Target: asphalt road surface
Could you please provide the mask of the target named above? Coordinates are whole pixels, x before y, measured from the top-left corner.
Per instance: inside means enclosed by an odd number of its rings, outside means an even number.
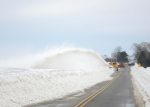
[[[100,83],[94,86],[89,89],[87,89],[83,92],[79,92],[72,95],[67,96],[64,98],[58,99],[54,101],[49,101],[39,102],[38,104],[34,104],[23,106],[26,107],[135,107],[135,103],[134,99],[133,90],[129,67],[127,67],[119,70],[118,72],[113,75],[114,79],[110,81],[105,81],[107,82]]]
[[[135,103],[134,99],[132,83],[131,78],[129,72],[129,68],[126,67],[125,69],[122,69],[120,76],[102,93],[101,93],[95,97],[92,101],[88,102],[86,106],[84,107],[135,107]]]

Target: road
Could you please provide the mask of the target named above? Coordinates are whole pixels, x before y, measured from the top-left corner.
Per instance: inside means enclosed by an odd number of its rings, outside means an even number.
[[[135,105],[133,91],[132,83],[131,78],[129,72],[129,68],[125,68],[127,69],[122,69],[120,76],[102,93],[101,93],[95,97],[95,98],[91,100],[93,101],[88,102],[85,107],[135,107]]]
[[[41,102],[37,104],[35,104],[24,106],[25,107],[135,107],[135,103],[134,99],[133,90],[129,67],[127,67],[123,69],[120,69],[118,73],[114,74],[114,79],[110,81],[105,81],[107,82],[100,83],[94,86],[89,89],[87,89],[83,92],[76,93],[72,95],[66,96],[65,98],[54,100],[56,101],[49,101]]]

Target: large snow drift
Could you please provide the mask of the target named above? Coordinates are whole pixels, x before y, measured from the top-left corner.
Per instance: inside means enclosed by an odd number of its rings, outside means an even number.
[[[0,69],[0,103],[1,107],[18,107],[29,104],[34,103],[35,103],[47,100],[52,100],[56,98],[60,98],[65,96],[66,95],[80,91],[84,91],[84,89],[91,87],[91,86],[103,81],[111,79],[110,75],[111,75],[113,71],[108,68],[106,62],[99,55],[92,51],[85,50],[79,49],[69,49],[71,50],[67,50],[59,52],[58,52],[52,55],[48,55],[38,59],[37,62],[31,65],[31,67],[27,68],[6,68]]]
[[[146,68],[134,66],[133,68],[132,66],[132,72],[133,82],[135,83],[139,90],[142,95],[145,102],[145,107],[150,107],[150,68]]]

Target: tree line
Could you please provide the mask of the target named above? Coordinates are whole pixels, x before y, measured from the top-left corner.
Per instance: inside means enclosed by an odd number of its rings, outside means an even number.
[[[146,67],[150,67],[150,43],[146,42],[144,42],[137,44],[138,43],[133,44],[134,49],[133,60],[134,58],[134,63],[137,63],[146,68]],[[128,53],[126,51],[122,51],[122,49],[119,45],[119,47],[115,48],[111,55],[111,58],[106,57],[105,60],[109,62],[113,62],[126,63],[130,62],[130,59]]]
[[[138,63],[142,66],[145,67],[149,67],[150,65],[150,43],[146,42],[145,42],[138,44],[134,44],[134,57],[137,62]]]
[[[128,60],[128,55],[126,51],[122,51],[122,49],[119,45],[117,48],[116,47],[113,53],[112,51],[111,58],[106,57],[105,60],[109,62],[113,62],[126,63],[130,60]]]

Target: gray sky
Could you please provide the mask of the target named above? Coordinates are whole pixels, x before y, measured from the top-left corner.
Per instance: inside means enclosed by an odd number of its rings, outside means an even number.
[[[118,46],[122,46],[127,51],[131,52],[131,47],[133,43],[150,42],[150,8],[150,0],[0,0],[0,54],[2,58],[12,55],[17,55],[21,53],[26,53],[41,50],[47,47],[59,46],[63,44],[67,44],[72,45],[76,47],[90,48],[95,50],[103,54],[108,54],[112,52],[114,48]]]

